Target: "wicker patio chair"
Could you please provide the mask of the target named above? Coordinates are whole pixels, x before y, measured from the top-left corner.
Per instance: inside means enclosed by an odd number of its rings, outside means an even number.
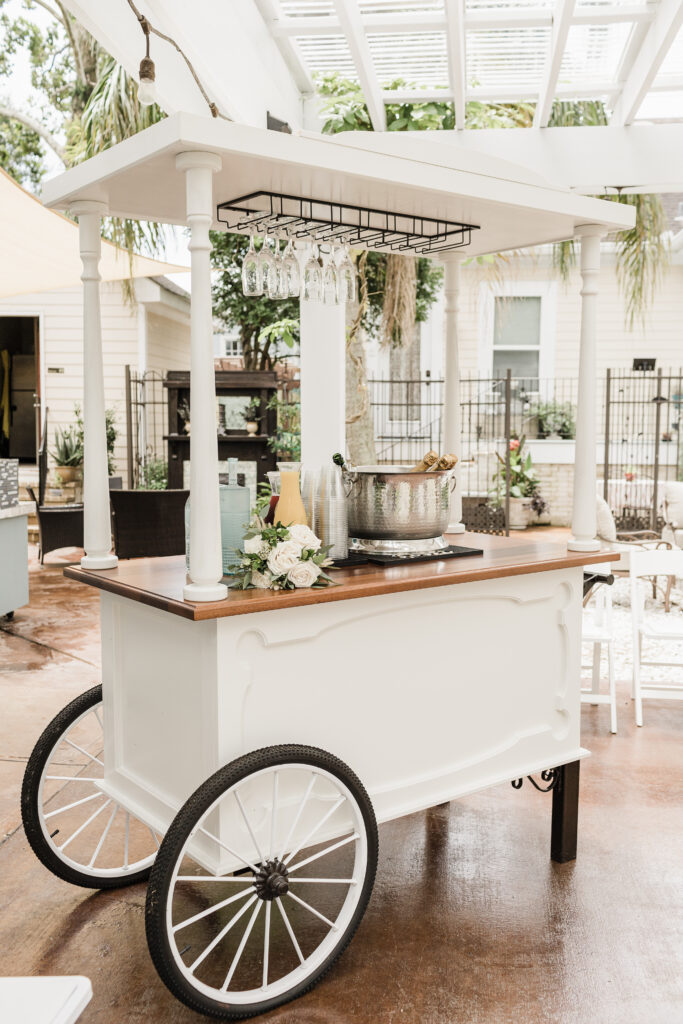
[[[185,553],[184,507],[190,492],[186,490],[136,490],[119,489],[110,491],[114,548],[118,558],[160,557]]]

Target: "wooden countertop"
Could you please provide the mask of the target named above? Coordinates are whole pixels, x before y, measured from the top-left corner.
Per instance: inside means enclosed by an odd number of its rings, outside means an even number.
[[[373,565],[334,570],[329,573],[339,584],[325,588],[274,592],[254,589],[229,591],[227,599],[219,602],[189,603],[182,598],[186,577],[184,556],[122,561],[114,570],[89,570],[75,566],[64,569],[66,577],[193,620],[202,620],[289,607],[323,603],[552,570],[618,560],[619,555],[608,552],[586,553],[570,551],[563,545],[523,536],[503,537],[468,533],[450,537],[451,543],[483,549],[483,555],[385,568]]]

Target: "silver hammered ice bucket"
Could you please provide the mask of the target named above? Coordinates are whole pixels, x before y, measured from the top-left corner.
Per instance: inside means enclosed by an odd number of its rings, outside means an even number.
[[[450,495],[454,485],[454,469],[443,471],[410,472],[407,466],[359,466],[343,470],[346,484],[349,537],[364,540],[391,541],[424,541],[439,537],[446,531],[449,521]]]

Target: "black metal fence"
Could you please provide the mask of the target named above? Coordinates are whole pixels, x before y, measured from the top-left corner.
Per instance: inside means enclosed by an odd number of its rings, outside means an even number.
[[[660,370],[654,371],[628,372],[608,369],[604,385],[604,459],[600,484],[603,495],[613,512],[619,529],[645,529],[660,530],[664,522],[662,515],[662,483],[668,480],[683,479],[683,440],[681,436],[681,422],[683,411],[683,370]]]
[[[125,378],[127,437],[127,462],[129,486],[135,488],[149,485],[152,470],[166,460],[166,447],[163,436],[167,433],[168,415],[167,393],[164,387],[165,373],[157,370],[149,370],[141,374],[126,365]]]

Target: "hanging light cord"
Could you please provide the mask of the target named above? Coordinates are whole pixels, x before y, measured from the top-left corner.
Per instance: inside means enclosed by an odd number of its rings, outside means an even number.
[[[214,118],[221,118],[228,121],[233,120],[220,111],[216,103],[211,100],[197,74],[190,60],[174,39],[154,27],[150,22],[140,11],[132,0],[126,0],[139,22],[146,39],[147,49],[147,54],[149,58],[149,35],[153,34],[173,46],[184,60]]]

